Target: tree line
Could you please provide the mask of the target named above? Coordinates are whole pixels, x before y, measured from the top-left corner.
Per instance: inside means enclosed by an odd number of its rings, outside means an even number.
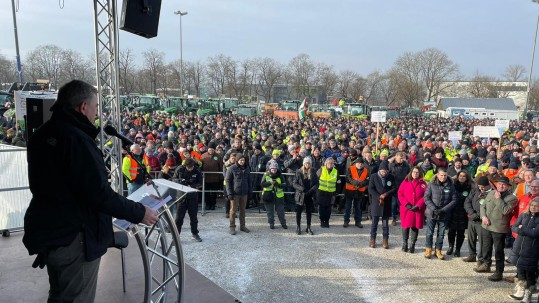
[[[470,81],[465,88],[466,96],[488,98],[505,97],[508,92],[499,90],[497,82],[526,80],[527,71],[522,65],[509,65],[500,78],[482,74],[478,72],[472,77],[467,79],[461,75],[458,65],[450,59],[448,55],[435,47],[415,52],[405,52],[396,59],[392,67],[386,71],[374,71],[364,76],[350,69],[338,71],[332,66],[322,62],[314,62],[308,54],[299,54],[286,63],[279,62],[272,58],[251,58],[238,60],[226,55],[221,54],[197,62],[175,60],[166,62],[164,53],[152,48],[137,56],[132,49],[122,50],[119,55],[120,94],[141,93],[164,93],[170,95],[180,95],[179,88],[183,88],[184,92],[192,95],[218,97],[223,96],[232,97],[256,96],[266,100],[273,100],[276,85],[282,85],[290,99],[300,99],[311,96],[313,90],[329,98],[343,98],[369,104],[385,104],[391,106],[403,106],[418,107],[426,100],[435,100],[438,96],[442,96],[457,81]],[[73,50],[63,49],[55,45],[44,45],[30,51],[23,61],[23,76],[26,81],[35,81],[39,79],[47,79],[57,87],[75,78],[95,84],[95,58],[87,57]],[[16,82],[17,73],[15,60],[10,60],[0,53],[0,83]],[[532,86],[529,109],[539,108],[539,81],[535,80]]]

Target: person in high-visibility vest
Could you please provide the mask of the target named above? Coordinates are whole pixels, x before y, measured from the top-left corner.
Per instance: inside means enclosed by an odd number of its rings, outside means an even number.
[[[124,156],[122,164],[122,171],[127,181],[128,195],[132,194],[144,184],[145,180],[145,175],[142,170],[143,168],[137,163],[142,163],[143,160],[142,155],[142,150],[139,144],[134,144],[130,146],[130,151],[134,154],[135,159],[130,155]],[[136,158],[139,162],[135,161]]]
[[[283,178],[279,170],[279,166],[277,162],[271,159],[269,166],[269,171],[264,173],[261,181],[262,193],[262,198],[267,212],[268,222],[270,226],[270,229],[275,229],[274,224],[275,220],[274,216],[276,211],[283,230],[287,228],[284,207],[284,198],[285,178]]]
[[[359,228],[362,228],[361,219],[362,218],[361,203],[365,196],[366,189],[369,182],[369,174],[368,170],[364,165],[364,160],[358,156],[346,172],[345,201],[345,210],[343,227],[347,227],[349,226],[351,211],[353,205],[355,225]]]
[[[340,183],[340,179],[338,175],[338,170],[334,167],[335,161],[332,157],[328,157],[325,161],[324,165],[317,171],[317,175],[319,178],[319,184],[317,194],[317,202],[319,206],[319,215],[321,223],[321,228],[329,228],[329,222],[331,215],[332,206],[335,200],[337,183]]]

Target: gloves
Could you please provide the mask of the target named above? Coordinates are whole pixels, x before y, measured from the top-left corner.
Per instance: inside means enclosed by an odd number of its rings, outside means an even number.
[[[438,215],[442,216],[443,215],[445,214],[445,210],[441,209],[438,210]]]
[[[420,209],[419,208],[418,206],[414,206],[410,209],[414,212],[416,212]]]
[[[439,217],[440,213],[440,210],[439,209],[435,209],[433,212],[433,216],[435,217]]]
[[[409,203],[408,202],[405,206],[406,209],[408,210],[412,210],[413,206]]]

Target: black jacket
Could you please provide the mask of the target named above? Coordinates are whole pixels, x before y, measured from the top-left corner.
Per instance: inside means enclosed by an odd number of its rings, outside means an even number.
[[[133,202],[113,191],[108,182],[108,176],[102,154],[94,141],[99,131],[85,116],[69,108],[56,105],[52,107],[53,113],[52,118],[37,130],[30,139],[27,152],[30,189],[33,195],[24,219],[25,234],[22,241],[31,255],[55,248],[69,245],[75,238],[79,232],[83,232],[86,244],[85,251],[85,259],[90,262],[105,254],[113,236],[112,223],[112,216],[135,223],[141,222],[145,213],[144,205]]]
[[[489,191],[483,193],[474,185],[471,192],[465,200],[464,204],[464,208],[466,212],[469,219],[475,222],[481,222],[480,213],[480,206],[481,200],[485,199]]]
[[[247,195],[252,192],[250,178],[250,170],[246,164],[242,170],[236,163],[228,168],[226,174],[225,178],[226,186],[226,192],[228,196],[232,196],[239,195],[237,196]]]
[[[294,196],[296,204],[301,205],[305,205],[305,196],[307,195],[314,199],[317,188],[318,188],[319,184],[319,178],[312,167],[309,172],[310,176],[310,182],[308,188],[304,181],[304,176],[302,173],[302,169],[297,170],[294,177],[292,186],[293,186],[295,190],[295,194]]]
[[[392,198],[396,191],[396,187],[395,180],[394,176],[390,173],[386,174],[385,181],[384,183],[378,173],[373,173],[370,177],[369,185],[368,188],[371,201],[371,216],[380,216],[386,218],[391,216]],[[386,196],[382,205],[380,203],[379,199],[382,194],[385,194]]]
[[[509,260],[510,263],[514,264],[518,267],[522,267],[528,270],[536,270],[539,259],[539,218],[537,214],[533,216],[527,212],[520,215],[512,228],[512,232],[519,234],[513,245],[512,251]],[[518,228],[520,224],[523,228]]]
[[[426,217],[430,219],[445,220],[450,218],[452,210],[453,210],[457,202],[457,194],[454,185],[449,177],[445,183],[446,184],[441,184],[435,174],[434,179],[428,186],[424,196],[424,200],[427,207],[425,213]],[[444,211],[438,216],[434,216],[434,212],[436,209]]]
[[[464,207],[465,200],[471,193],[472,189],[472,185],[469,183],[462,184],[456,180],[454,184],[457,196],[457,202],[452,212],[451,218],[449,222],[449,228],[456,230],[462,230],[466,229],[468,224],[468,220],[467,213]]]

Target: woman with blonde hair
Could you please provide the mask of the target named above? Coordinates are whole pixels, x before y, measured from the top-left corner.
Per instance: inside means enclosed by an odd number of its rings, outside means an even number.
[[[296,232],[299,236],[301,233],[301,217],[304,207],[305,207],[307,225],[305,232],[313,235],[311,224],[312,213],[314,210],[314,202],[315,194],[319,184],[317,175],[312,166],[312,160],[309,156],[303,159],[303,166],[296,171],[292,185],[295,190],[296,216],[297,229]]]

